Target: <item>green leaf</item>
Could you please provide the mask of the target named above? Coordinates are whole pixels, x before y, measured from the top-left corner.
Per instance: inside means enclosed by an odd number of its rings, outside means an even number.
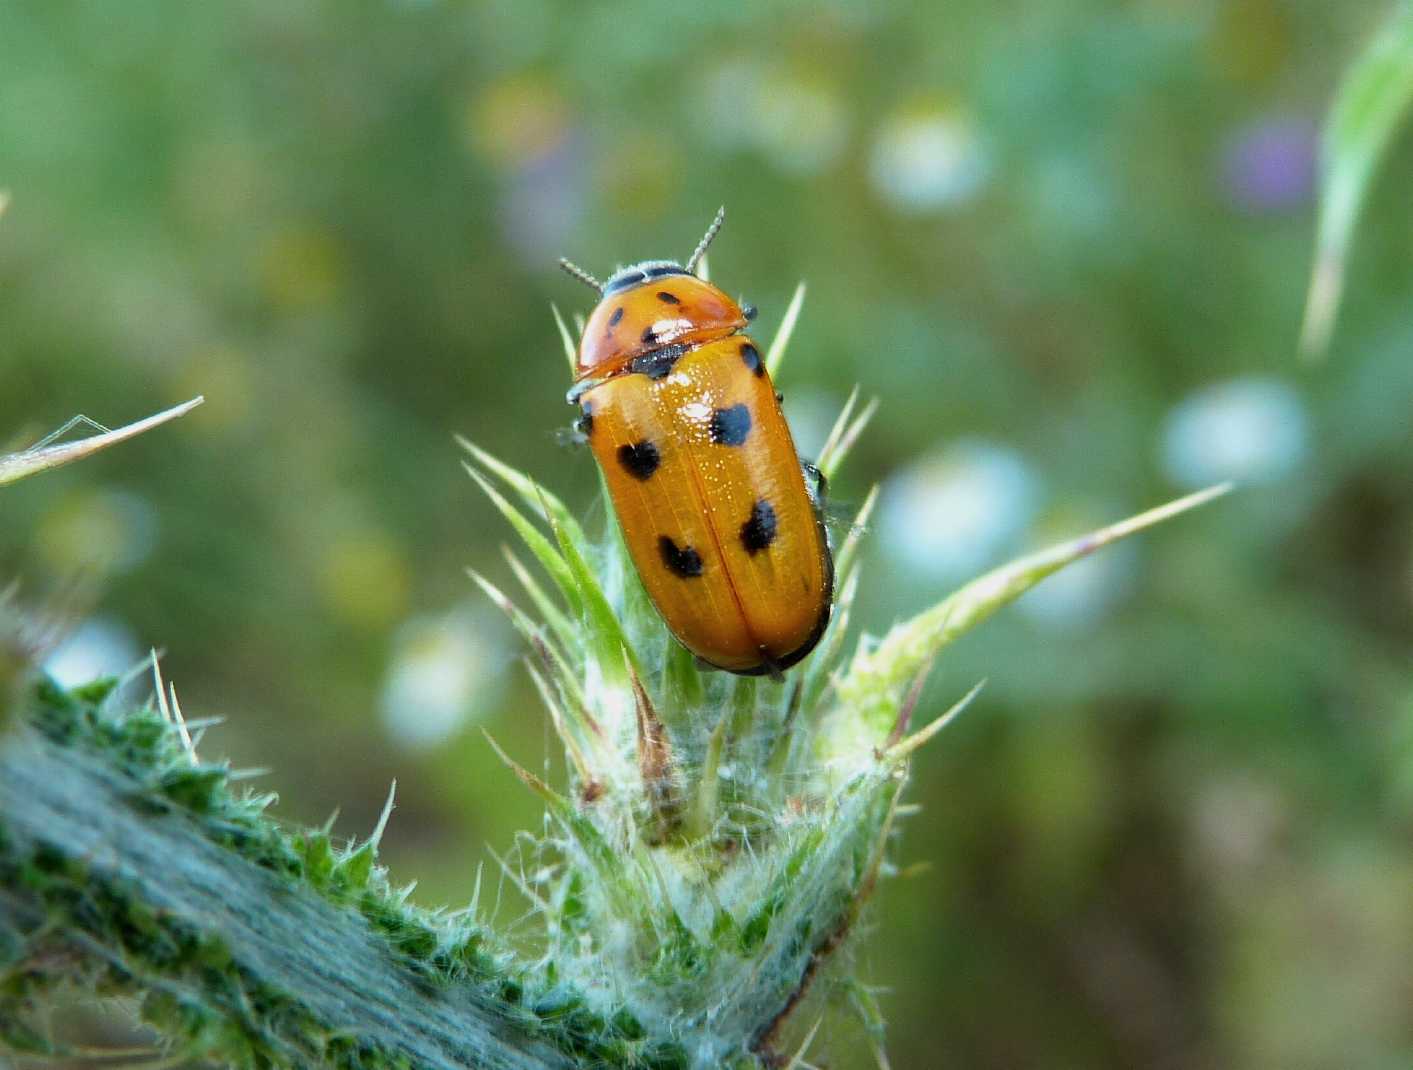
[[[928,742],[960,715],[971,703],[985,685],[985,680],[975,685],[945,713],[935,719],[922,729],[893,743],[883,752],[883,756],[890,761],[903,762]]]
[[[371,841],[364,843],[352,851],[341,860],[339,872],[349,888],[355,892],[360,892],[367,887],[371,879],[376,859],[376,847]]]
[[[563,558],[579,592],[591,644],[606,679],[617,686],[628,682],[624,657],[639,676],[643,675],[642,666],[596,576],[570,534],[554,515],[549,520]]]
[[[552,519],[567,532],[581,552],[589,544],[578,522],[561,500],[528,476],[461,436],[457,435],[455,440],[475,458],[478,464],[489,470],[517,493],[527,506],[543,514],[547,520]]]
[[[1376,168],[1413,101],[1413,3],[1403,2],[1396,7],[1391,17],[1344,76],[1326,121],[1322,143],[1321,192],[1316,255],[1311,277],[1300,343],[1301,354],[1310,359],[1322,357],[1329,344],[1341,300],[1347,259],[1359,215]]]
[[[476,570],[468,567],[466,572],[488,598],[503,612],[530,647],[538,653],[546,667],[570,680],[574,679],[574,672],[570,667],[568,659],[548,633],[497,587]]]
[[[565,748],[566,752],[578,775],[581,788],[586,790],[597,781],[583,747],[568,724],[563,707],[553,692],[549,680],[527,660],[527,670],[550,717],[552,725]]]
[[[506,518],[560,589],[576,616],[581,612],[581,602],[577,583],[567,564],[554,545],[531,521],[502,495],[479,470],[467,462],[463,462],[463,466],[483,491]]]
[[[1053,573],[1105,546],[1206,503],[1230,491],[1231,484],[1221,484],[1001,566],[966,585],[942,601],[908,621],[894,626],[885,638],[870,650],[860,647],[847,673],[837,683],[838,694],[849,716],[821,737],[822,749],[835,757],[855,751],[859,745],[876,746],[892,733],[906,689],[917,674],[946,646]]]
[[[666,654],[664,660],[663,688],[665,693],[672,697],[670,708],[689,710],[699,705],[703,700],[705,691],[701,671],[697,666],[693,655],[673,637],[665,635]]]
[[[578,671],[571,664],[568,657],[542,628],[509,599],[502,591],[474,569],[467,568],[467,573],[493,603],[509,618],[513,625],[537,656],[546,671],[562,689],[567,706],[577,719],[588,727],[590,719],[587,701],[579,682]]]
[[[537,611],[565,649],[574,649],[577,635],[567,616],[554,604],[547,593],[533,577],[525,565],[509,547],[502,544],[502,552],[517,580],[529,596]]]
[[[719,793],[719,767],[726,735],[731,717],[729,712],[723,712],[709,738],[701,765],[696,792],[688,822],[689,832],[694,838],[701,838],[710,834],[715,823]]]
[[[648,916],[637,890],[630,879],[631,870],[625,864],[622,856],[585,815],[580,812],[569,799],[554,790],[540,778],[512,760],[492,736],[483,729],[482,734],[500,759],[545,805],[549,813],[575,842],[600,879],[604,890],[617,898],[622,918],[639,917],[651,922],[657,920]]]

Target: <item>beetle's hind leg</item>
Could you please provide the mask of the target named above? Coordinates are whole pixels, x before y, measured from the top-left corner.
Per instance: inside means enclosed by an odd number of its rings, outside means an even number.
[[[828,496],[828,479],[816,465],[810,462],[801,460],[801,467],[804,473],[808,478],[812,485],[807,487],[811,500],[815,507],[816,511],[822,513]]]
[[[766,676],[774,682],[779,683],[784,681],[784,670],[778,662],[768,654],[766,647],[762,645],[757,648],[762,660],[760,674]]]
[[[576,400],[581,413],[568,428],[563,428],[556,432],[556,441],[563,446],[583,446],[587,444],[593,428],[593,405],[589,400]]]
[[[587,446],[589,439],[581,425],[582,420],[577,420],[567,426],[561,426],[553,431],[553,437],[556,445],[569,449],[577,449]]]
[[[765,676],[778,683],[784,680],[784,667],[770,655],[764,644],[757,647],[760,663],[757,667],[746,669],[724,669],[694,654],[694,662],[699,670],[705,672],[729,672],[735,675],[751,677]]]

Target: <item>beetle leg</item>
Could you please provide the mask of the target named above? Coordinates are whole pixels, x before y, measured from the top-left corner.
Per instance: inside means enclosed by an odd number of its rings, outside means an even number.
[[[812,463],[801,460],[802,471],[813,481],[813,486],[809,489],[811,498],[817,509],[823,509],[828,493],[828,479],[817,466]]]
[[[768,653],[766,647],[762,645],[757,648],[762,660],[762,666],[763,674],[768,676],[773,681],[779,683],[784,681],[783,669]]]
[[[569,425],[558,428],[552,433],[555,443],[559,446],[567,448],[579,448],[585,446],[589,441],[579,422],[577,421]]]
[[[572,405],[577,404],[583,394],[607,381],[608,376],[601,378],[595,378],[581,379],[572,386],[566,394],[566,402]]]

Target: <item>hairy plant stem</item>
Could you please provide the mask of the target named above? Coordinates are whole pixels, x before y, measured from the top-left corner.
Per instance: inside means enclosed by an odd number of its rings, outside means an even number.
[[[342,1066],[543,1070],[581,1066],[676,1066],[674,1053],[649,1050],[634,1023],[589,1015],[571,991],[528,993],[507,959],[485,954],[474,924],[444,925],[405,906],[374,869],[369,843],[338,857],[316,833],[287,834],[250,802],[228,794],[224,769],[181,760],[160,717],[147,712],[116,721],[48,685],[41,685],[42,706],[0,738],[0,1050],[43,1051],[48,1042],[24,1024],[23,1010],[55,983],[143,998],[143,1015],[173,1048],[239,1066],[276,1067]]]

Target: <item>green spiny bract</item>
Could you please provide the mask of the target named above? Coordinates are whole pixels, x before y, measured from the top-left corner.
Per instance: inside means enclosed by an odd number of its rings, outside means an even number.
[[[540,971],[585,993],[592,1005],[627,1007],[649,1033],[680,1041],[693,1067],[752,1065],[774,1059],[779,1030],[827,959],[848,936],[880,873],[911,755],[975,695],[976,688],[925,729],[908,734],[922,680],[941,648],[1043,578],[1094,549],[1211,498],[1218,487],[995,570],[877,640],[862,636],[851,659],[842,655],[859,580],[858,547],[878,492],[874,488],[836,551],[839,596],[829,628],[815,652],[781,681],[702,670],[666,631],[638,581],[603,493],[608,522],[602,538],[590,539],[563,503],[540,484],[464,439],[468,471],[521,537],[549,580],[553,595],[513,553],[509,560],[538,621],[478,573],[472,576],[531,646],[527,665],[566,751],[570,782],[560,792],[506,758],[522,781],[544,800],[555,832],[525,848],[520,867],[505,867],[540,912],[545,927]],[[872,415],[872,405],[855,415],[856,394],[842,412],[818,462],[831,477]],[[777,371],[804,292],[799,290],[769,356],[771,372]],[[555,311],[567,359],[574,365],[573,339]],[[533,889],[517,876],[529,870],[540,875]]]

